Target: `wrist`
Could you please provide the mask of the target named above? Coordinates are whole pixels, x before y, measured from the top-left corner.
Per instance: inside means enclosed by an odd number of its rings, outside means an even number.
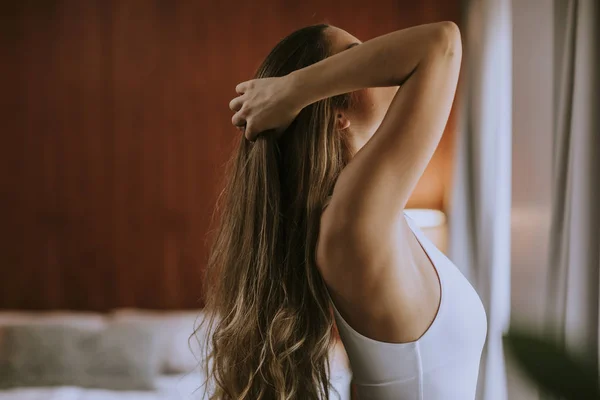
[[[310,99],[306,78],[302,74],[303,70],[296,70],[284,77],[286,80],[285,84],[288,93],[287,96],[292,105],[298,112],[315,101],[315,100]]]

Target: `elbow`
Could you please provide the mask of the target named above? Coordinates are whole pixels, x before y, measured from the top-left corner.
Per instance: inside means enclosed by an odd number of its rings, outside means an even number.
[[[460,30],[456,23],[449,21],[445,21],[435,24],[435,33],[433,34],[432,47],[437,54],[441,54],[450,57],[456,57],[460,58],[462,54],[462,43]]]

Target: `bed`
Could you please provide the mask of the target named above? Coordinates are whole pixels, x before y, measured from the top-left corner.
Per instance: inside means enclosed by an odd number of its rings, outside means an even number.
[[[178,374],[176,375],[162,375],[157,378],[157,389],[153,391],[120,391],[92,388],[85,388],[70,386],[48,387],[39,387],[33,388],[29,387],[0,390],[0,400],[162,400],[201,399],[202,397],[196,389],[200,387],[202,379],[198,376],[193,374]]]
[[[187,340],[203,316],[202,310],[161,312],[132,309],[120,309],[106,314],[62,312],[0,312],[0,400],[199,400],[205,398],[203,387],[204,376],[197,363],[198,345],[191,342],[191,348]],[[332,350],[332,385],[343,400],[350,399],[350,386],[351,374],[347,358],[342,345],[338,343]]]

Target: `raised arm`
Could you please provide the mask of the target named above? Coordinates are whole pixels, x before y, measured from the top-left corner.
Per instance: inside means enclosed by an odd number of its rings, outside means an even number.
[[[268,78],[241,83],[236,89],[241,95],[229,104],[236,112],[231,121],[238,126],[246,126],[246,136],[252,139],[260,131],[285,128],[302,108],[321,99],[370,87],[400,86],[380,126],[373,136],[355,156],[339,177],[329,209],[335,211],[335,226],[346,232],[360,232],[361,235],[377,226],[378,232],[393,227],[393,216],[401,213],[418,180],[424,171],[439,142],[449,115],[455,92],[459,73],[462,51],[459,29],[451,21],[412,27],[375,38],[282,78]]]
[[[368,87],[401,85],[383,121],[374,135],[356,155],[342,173],[336,185],[330,208],[336,210],[334,219],[337,227],[347,232],[349,227],[356,227],[360,235],[377,227],[379,232],[389,227],[394,215],[401,213],[439,143],[449,115],[457,84],[462,52],[460,34],[456,25],[452,21],[418,26],[388,34],[374,39],[291,74],[299,101],[305,105],[324,98]]]

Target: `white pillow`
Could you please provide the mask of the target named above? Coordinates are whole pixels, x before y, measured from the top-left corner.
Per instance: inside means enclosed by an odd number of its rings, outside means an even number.
[[[159,331],[161,352],[161,369],[163,373],[185,373],[193,371],[199,362],[199,346],[194,338],[188,343],[188,339],[193,332],[195,326],[199,325],[204,314],[201,310],[189,311],[155,311],[135,309],[116,309],[111,315],[111,324],[134,324],[150,325]]]
[[[94,331],[104,329],[106,325],[106,316],[100,313],[88,312],[54,311],[0,311],[0,327],[4,326],[27,325],[38,325],[42,324],[61,325]]]
[[[7,325],[0,327],[0,388],[59,386],[76,386],[114,390],[156,390],[155,381],[159,371],[159,358],[156,331],[147,327],[130,325],[110,326],[98,331],[61,324],[42,324]]]

